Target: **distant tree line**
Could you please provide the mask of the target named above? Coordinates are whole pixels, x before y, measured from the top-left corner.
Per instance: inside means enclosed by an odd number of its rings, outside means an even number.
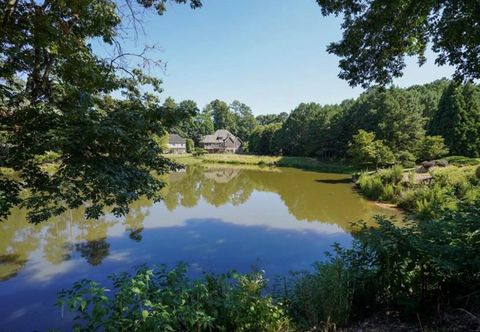
[[[335,105],[321,105],[317,103],[302,103],[289,113],[269,114],[254,116],[250,107],[238,101],[229,104],[219,100],[212,101],[199,111],[194,101],[183,101],[177,105],[170,97],[164,103],[165,108],[178,108],[183,113],[190,113],[196,111],[196,115],[180,123],[173,131],[198,143],[203,135],[209,134],[218,129],[227,129],[243,141],[247,152],[255,154],[301,156],[321,158],[348,158],[360,164],[380,166],[397,163],[412,163],[419,160],[428,160],[442,157],[448,153],[472,157],[480,157],[480,87],[472,83],[460,84],[443,78],[432,83],[404,88],[393,87],[388,89],[377,87],[370,88],[356,99],[347,100]]]

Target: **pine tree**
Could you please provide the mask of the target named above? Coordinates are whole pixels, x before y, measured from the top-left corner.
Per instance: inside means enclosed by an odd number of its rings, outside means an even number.
[[[466,155],[473,157],[480,157],[480,91],[479,87],[474,84],[470,82],[465,85],[463,93],[467,111],[465,122],[466,124],[465,132],[466,136],[465,145]]]
[[[436,135],[440,135],[445,138],[445,142],[452,154],[457,155],[474,156],[477,152],[475,147],[478,134],[475,128],[475,116],[473,112],[476,104],[475,100],[474,86],[468,85],[464,87],[457,83],[452,82],[442,95],[438,111],[435,114],[431,123],[431,132]]]

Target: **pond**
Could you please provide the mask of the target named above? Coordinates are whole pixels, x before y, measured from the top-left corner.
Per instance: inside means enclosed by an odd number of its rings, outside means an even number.
[[[272,279],[294,270],[308,269],[313,262],[324,259],[324,254],[336,242],[346,246],[351,243],[350,222],[362,219],[371,223],[375,214],[395,215],[397,211],[381,208],[359,196],[355,191],[348,175],[329,174],[286,168],[226,167],[212,166],[190,166],[186,170],[166,176],[167,187],[163,189],[164,200],[157,203],[144,199],[132,204],[130,213],[122,219],[108,215],[97,221],[85,220],[82,209],[70,211],[41,225],[29,225],[25,219],[25,211],[16,209],[8,220],[0,224],[0,330],[30,331],[34,329],[65,328],[70,322],[61,318],[59,309],[54,306],[57,292],[83,277],[106,282],[108,274],[128,270],[137,265],[163,263],[172,266],[180,261],[188,263],[193,277],[205,271],[218,273],[233,269],[247,273],[253,266],[265,270],[268,277]]]

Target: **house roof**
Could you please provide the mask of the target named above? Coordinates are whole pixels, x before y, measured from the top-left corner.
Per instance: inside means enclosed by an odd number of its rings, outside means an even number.
[[[229,138],[233,139],[234,141],[239,139],[227,130],[223,129],[218,129],[214,134],[203,136],[202,140],[200,141],[203,143],[219,143],[223,142]]]
[[[169,134],[169,144],[184,144],[186,143],[186,139],[185,139],[180,136],[176,134]]]

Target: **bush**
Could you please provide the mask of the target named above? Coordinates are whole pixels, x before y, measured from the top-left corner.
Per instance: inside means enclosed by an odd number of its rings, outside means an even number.
[[[406,151],[402,151],[396,155],[396,157],[398,161],[403,167],[407,168],[411,168],[415,167],[415,156],[410,152]]]
[[[171,270],[161,267],[151,268],[141,267],[132,275],[125,273],[113,275],[111,291],[97,283],[89,280],[82,280],[74,284],[72,290],[64,290],[59,293],[57,305],[76,313],[74,329],[81,331],[103,330],[110,331],[277,331],[291,331],[291,324],[285,313],[281,303],[274,303],[272,296],[262,296],[266,283],[263,274],[256,272],[245,275],[233,273],[221,275],[207,275],[202,279],[194,281],[187,278],[185,265],[180,265]]]
[[[429,160],[442,157],[448,154],[449,150],[445,144],[443,137],[439,136],[425,136],[422,140],[419,145],[419,149],[418,153],[419,159],[425,159]]]
[[[351,272],[347,267],[341,258],[337,257],[326,263],[315,263],[313,272],[307,272],[295,275],[292,288],[289,296],[287,300],[290,308],[289,312],[294,321],[300,326],[307,330],[317,329],[322,326],[326,329],[339,325],[345,325],[349,318],[351,311],[353,292],[352,277]]]
[[[447,160],[451,165],[463,166],[467,166],[470,165],[470,166],[474,165],[478,165],[480,163],[480,159],[461,156],[450,156],[443,159]]]
[[[403,178],[403,167],[397,165],[387,169],[383,169],[371,174],[365,172],[361,173],[356,182],[364,195],[371,199],[385,201],[393,200],[395,196],[400,183]]]
[[[197,148],[194,149],[192,153],[193,156],[201,156],[205,155],[207,151],[205,149],[197,147]]]
[[[446,211],[454,211],[461,202],[472,202],[480,198],[480,179],[476,177],[473,167],[465,167],[461,168],[455,167],[436,168],[431,170],[431,179],[427,178],[428,182],[416,183],[411,174],[406,180],[401,166],[395,166],[387,169],[382,169],[374,173],[361,173],[356,182],[363,194],[370,199],[390,202],[395,203],[400,207],[413,212],[421,219],[425,219],[437,217]]]
[[[476,170],[476,176],[479,180],[480,178],[480,166],[478,166]]]
[[[186,140],[186,152],[189,153],[193,153],[194,151],[195,145],[193,140],[188,138]]]
[[[369,291],[375,293],[376,303],[371,303],[371,307],[375,305],[399,310],[405,314],[416,312],[436,312],[446,305],[465,307],[469,305],[476,306],[465,296],[480,290],[480,249],[478,233],[480,209],[480,200],[475,204],[461,204],[459,213],[446,213],[438,220],[421,222],[411,221],[397,227],[391,219],[379,218],[379,228],[362,228],[357,235],[357,240],[353,250],[344,250],[343,257],[349,261],[348,266],[355,267],[357,282],[367,284]],[[363,308],[353,308],[359,311]]]

